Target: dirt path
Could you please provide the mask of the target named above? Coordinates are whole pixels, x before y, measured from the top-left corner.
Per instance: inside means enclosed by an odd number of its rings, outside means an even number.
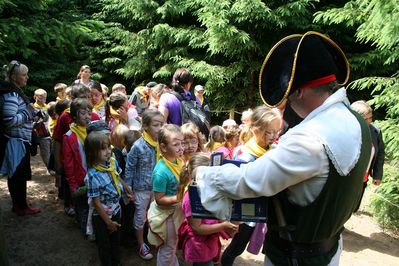
[[[52,177],[48,175],[38,155],[32,159],[33,180],[28,183],[28,196],[36,206],[42,208],[42,213],[36,216],[17,217],[11,210],[11,202],[7,188],[6,178],[0,178],[0,208],[2,212],[7,251],[10,265],[28,266],[33,265],[45,266],[62,265],[99,265],[96,245],[85,240],[72,219],[64,215],[62,202],[58,200]],[[374,221],[366,211],[354,216],[345,224],[344,240],[344,251],[341,257],[341,265],[356,265],[391,266],[399,265],[399,238],[388,231],[383,231]],[[156,265],[155,259],[147,263],[140,259],[134,250],[133,242],[122,247],[122,264],[127,265]],[[255,265],[263,265],[263,255],[254,256],[246,253],[236,260],[236,265],[250,266]],[[367,209],[367,201],[362,210]],[[184,263],[181,260],[181,265],[189,265]]]

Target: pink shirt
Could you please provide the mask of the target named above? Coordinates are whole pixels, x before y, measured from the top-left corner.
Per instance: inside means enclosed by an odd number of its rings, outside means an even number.
[[[183,259],[187,262],[206,262],[211,260],[218,261],[221,251],[221,243],[219,239],[219,235],[227,239],[227,234],[223,232],[219,233],[215,233],[210,235],[199,235],[195,234],[190,225],[188,220],[192,215],[189,197],[188,193],[185,193],[182,203],[182,207],[184,214],[186,218],[182,224],[179,228],[178,232],[179,236],[179,242],[178,246],[182,249],[183,253]],[[202,219],[202,224],[215,224],[220,222],[217,220],[212,220]]]

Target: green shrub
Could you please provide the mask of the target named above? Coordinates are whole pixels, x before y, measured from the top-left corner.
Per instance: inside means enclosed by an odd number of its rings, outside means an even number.
[[[379,187],[375,190],[375,194],[371,198],[371,203],[373,210],[373,215],[382,226],[388,228],[392,228],[399,229],[399,179],[398,166],[393,164],[385,164],[384,168],[385,172],[383,181]]]

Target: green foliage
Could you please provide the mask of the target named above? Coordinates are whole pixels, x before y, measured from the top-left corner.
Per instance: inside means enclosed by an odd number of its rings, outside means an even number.
[[[399,135],[397,134],[399,121],[399,78],[398,64],[399,54],[399,11],[396,0],[388,0],[384,1],[374,0],[354,0],[348,2],[341,8],[334,8],[321,12],[317,12],[315,16],[315,21],[329,25],[334,24],[342,24],[348,27],[356,27],[356,32],[355,36],[357,42],[364,46],[368,45],[364,52],[353,55],[350,59],[352,67],[357,71],[362,73],[361,78],[351,83],[349,88],[359,90],[369,90],[374,97],[369,101],[376,109],[384,110],[386,112],[385,119],[377,122],[382,128],[387,148],[387,154],[394,163],[399,159]]]
[[[195,82],[205,85],[213,109],[226,110],[234,108],[239,110],[260,103],[257,91],[257,78],[260,67],[267,52],[278,39],[290,33],[303,32],[307,29],[314,29],[312,23],[314,9],[313,0],[281,1],[207,0],[167,0],[163,1],[147,0],[101,0],[102,10],[95,16],[108,24],[98,37],[102,44],[95,51],[96,57],[103,58],[101,63],[117,74],[138,84],[153,78],[168,85],[175,69],[179,67],[188,67],[195,77]]]
[[[387,173],[383,183],[377,188],[375,192],[376,194],[372,196],[372,202],[373,214],[377,221],[385,227],[390,228],[399,228],[399,177],[397,169],[398,165],[386,165],[385,169],[386,173]]]
[[[70,0],[63,1],[57,0],[34,0],[30,1],[16,0],[0,1],[0,13],[1,17],[0,30],[0,63],[5,64],[14,59],[16,59],[27,65],[30,70],[29,74],[30,78],[28,84],[30,87],[26,90],[31,91],[40,86],[52,94],[54,84],[58,82],[64,82],[69,84],[76,78],[76,74],[81,64],[87,59],[88,55],[82,48],[87,42],[91,40],[91,34],[102,25],[101,23],[88,19],[88,16],[81,11],[79,6],[74,1]]]
[[[376,122],[382,130],[386,147],[386,155],[390,161],[385,166],[385,172],[383,182],[376,191],[377,195],[373,197],[372,202],[375,217],[383,226],[399,228],[399,177],[397,171],[399,155],[399,75],[398,67],[399,51],[399,15],[398,2],[394,0],[354,0],[348,2],[341,8],[336,8],[316,13],[315,20],[325,24],[343,24],[348,27],[356,27],[356,41],[364,46],[368,45],[364,52],[351,56],[350,61],[354,69],[362,73],[361,78],[356,80],[349,85],[350,89],[370,91],[373,98],[368,101],[376,110],[385,110],[385,119]]]

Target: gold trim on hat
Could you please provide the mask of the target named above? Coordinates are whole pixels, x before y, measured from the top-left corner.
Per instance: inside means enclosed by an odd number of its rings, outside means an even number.
[[[349,63],[344,53],[340,47],[336,43],[326,36],[318,32],[314,31],[309,31],[302,35],[300,34],[295,34],[287,36],[274,45],[269,52],[266,57],[262,65],[259,76],[259,93],[264,104],[270,107],[277,107],[287,99],[290,92],[295,74],[297,60],[299,49],[301,45],[304,38],[309,35],[317,35],[329,42],[336,47],[339,52],[341,53],[346,65],[347,72],[346,77],[342,83],[338,83],[338,85],[342,86],[346,84],[349,79],[350,74],[350,70]],[[262,75],[266,64],[276,48],[284,42],[289,39],[294,38],[298,38],[296,37],[301,37],[298,43],[297,48],[295,52],[294,57],[290,79],[284,94],[280,101],[276,105],[271,105],[263,98],[262,91]]]

